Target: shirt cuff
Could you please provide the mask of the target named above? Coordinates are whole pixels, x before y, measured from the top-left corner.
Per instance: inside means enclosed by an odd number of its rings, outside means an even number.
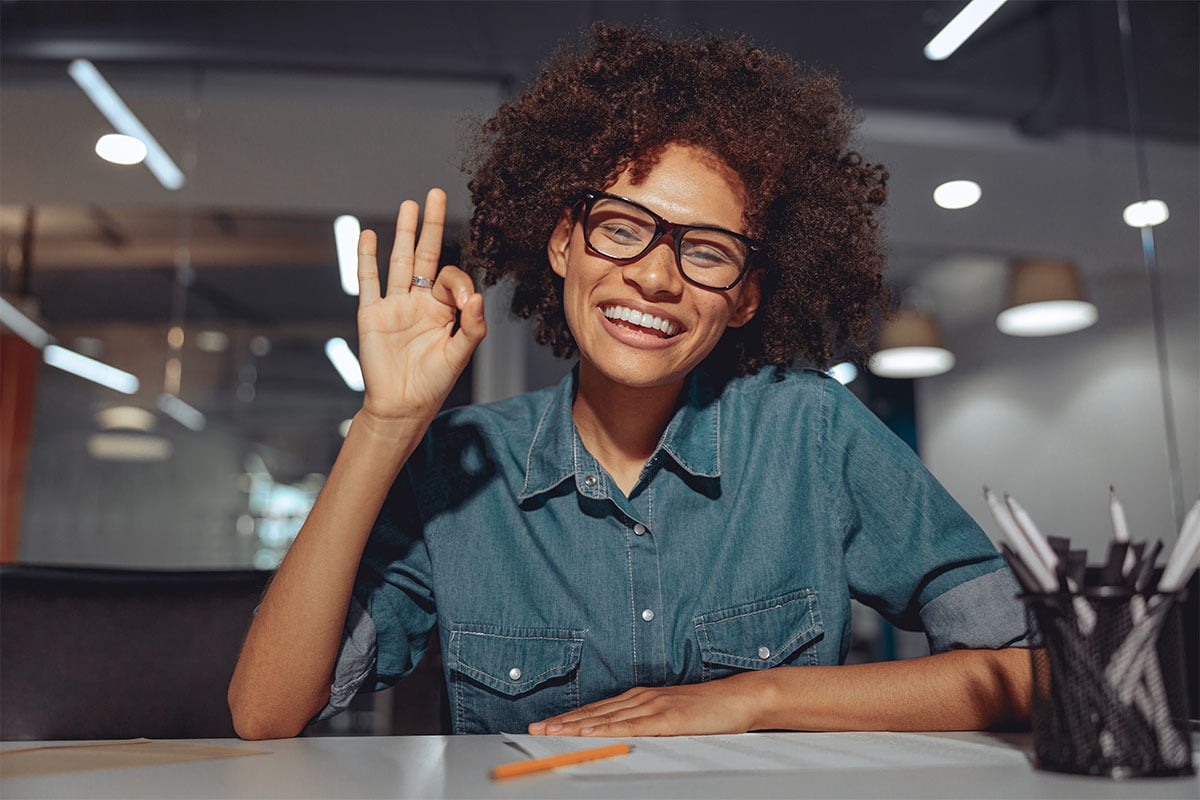
[[[996,649],[1014,646],[1029,646],[1026,616],[1023,606],[1016,597],[1020,589],[1006,566],[992,572],[969,580],[950,589],[932,600],[921,609],[921,618],[928,637],[931,653],[938,653],[956,649]]]
[[[346,708],[375,668],[377,656],[377,631],[372,619],[357,599],[352,597],[349,605],[340,648],[335,666],[329,702],[310,722],[327,719],[339,713]]]

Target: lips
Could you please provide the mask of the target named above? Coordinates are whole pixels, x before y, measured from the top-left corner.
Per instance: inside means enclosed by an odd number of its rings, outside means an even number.
[[[620,322],[632,327],[641,329],[665,339],[674,336],[678,331],[680,327],[675,321],[625,306],[616,304],[602,306],[601,311],[606,318],[615,322]]]

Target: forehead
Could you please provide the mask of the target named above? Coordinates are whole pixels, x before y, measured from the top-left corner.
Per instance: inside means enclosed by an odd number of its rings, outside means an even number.
[[[746,192],[743,182],[734,170],[709,151],[689,145],[670,144],[657,152],[641,156],[621,171],[614,182],[603,189],[636,201],[674,222],[685,224],[708,224],[740,231],[743,226]]]

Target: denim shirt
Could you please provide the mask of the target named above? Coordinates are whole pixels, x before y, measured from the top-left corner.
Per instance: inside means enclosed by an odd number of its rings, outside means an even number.
[[[453,729],[455,733],[523,732],[527,724],[642,685],[688,684],[781,665],[841,664],[850,646],[851,597],[871,606],[899,627],[926,630],[932,651],[1010,645],[1024,635],[1025,621],[1011,576],[986,536],[905,445],[840,384],[818,372],[768,369],[717,387],[698,371],[689,376],[681,403],[628,498],[583,445],[572,419],[575,371],[556,387],[485,405],[456,409],[438,416],[386,499],[360,564],[326,717],[345,706],[356,691],[384,688],[409,673],[424,654],[435,621],[440,633]]]

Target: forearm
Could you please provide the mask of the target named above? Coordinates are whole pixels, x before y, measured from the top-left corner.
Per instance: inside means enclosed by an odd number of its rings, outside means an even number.
[[[418,422],[385,428],[360,413],[352,425],[342,449],[314,506],[274,577],[247,635],[227,694],[236,731],[244,738],[274,738],[296,735],[327,700],[356,571],[372,526],[398,470],[419,442],[424,426]]]
[[[958,650],[911,660],[828,667],[782,667],[755,673],[743,673],[730,679],[732,691],[744,690],[752,708],[749,729],[836,730],[976,730],[1027,721],[1031,694],[1031,671],[1028,651],[1019,647],[1002,650]]]

